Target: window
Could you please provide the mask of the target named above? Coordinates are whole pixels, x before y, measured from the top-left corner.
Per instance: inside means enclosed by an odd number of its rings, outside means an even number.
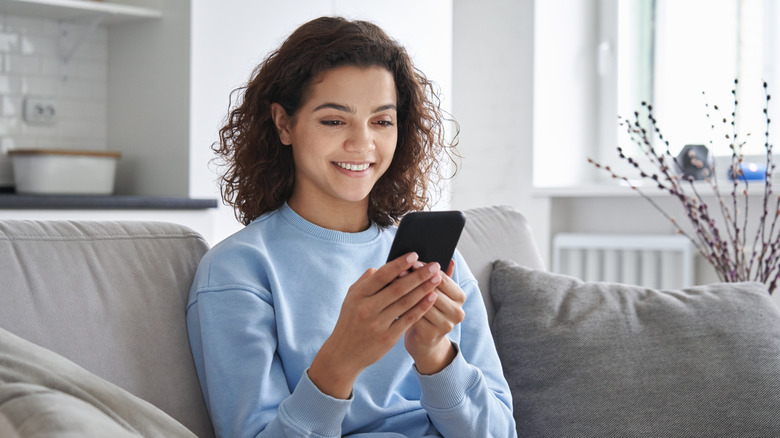
[[[739,139],[751,133],[742,153],[765,155],[764,80],[775,95],[769,106],[774,132],[770,142],[776,143],[780,133],[780,60],[780,1],[773,0],[561,0],[556,2],[538,1],[534,2],[534,64],[533,181],[535,187],[575,187],[584,183],[612,181],[608,174],[588,164],[587,159],[592,158],[629,177],[634,175],[629,166],[617,157],[616,146],[632,149],[633,143],[617,121],[617,115],[630,118],[643,101],[651,103],[659,126],[674,155],[686,144],[711,144],[716,156],[728,156],[730,151],[723,135],[731,124],[715,123],[717,132],[710,128],[705,104],[716,105],[728,119],[735,105],[731,92],[735,78],[739,78],[737,121]]]
[[[724,133],[731,130],[731,114],[735,107],[732,92],[737,77],[736,133],[745,143],[742,151],[747,155],[764,155],[766,123],[763,111],[766,102],[763,81],[769,82],[769,90],[780,90],[779,45],[780,35],[776,23],[780,22],[780,8],[776,0],[635,0],[618,2],[618,113],[625,117],[631,116],[642,100],[652,104],[658,124],[673,153],[680,150],[685,144],[707,144],[717,155],[731,155]],[[770,116],[780,114],[776,108],[780,102],[770,100]],[[618,137],[620,144],[630,140],[621,128]],[[711,128],[705,104],[709,105],[715,129]],[[718,105],[719,113],[712,108]],[[728,123],[721,122],[726,116]]]

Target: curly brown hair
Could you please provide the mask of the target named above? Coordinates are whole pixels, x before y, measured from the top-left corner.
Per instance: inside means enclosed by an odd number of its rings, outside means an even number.
[[[337,17],[321,17],[304,24],[289,36],[286,41],[255,68],[248,83],[232,92],[226,122],[219,132],[219,141],[212,146],[217,155],[215,159],[227,169],[220,179],[223,200],[234,208],[237,219],[245,225],[264,213],[280,208],[291,196],[294,184],[295,168],[291,148],[282,146],[271,113],[271,103],[279,103],[289,115],[294,115],[301,105],[313,78],[330,69],[348,65],[361,67],[380,66],[390,71],[394,78],[397,92],[398,141],[391,165],[369,193],[368,218],[383,228],[394,224],[407,212],[424,209],[430,203],[429,190],[437,188],[449,161],[452,177],[456,169],[457,123],[454,123],[456,134],[451,142],[445,139],[444,122],[449,120],[444,117],[436,86],[415,68],[405,49],[374,24],[364,21],[351,21]]]

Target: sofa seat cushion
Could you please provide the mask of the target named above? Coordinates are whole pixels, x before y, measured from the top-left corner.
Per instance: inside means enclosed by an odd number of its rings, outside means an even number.
[[[56,353],[31,343],[0,328],[0,437],[59,437],[64,436],[97,437],[193,437],[196,436],[177,421],[154,406],[111,383],[87,371]]]
[[[498,351],[514,398],[513,402],[520,436],[549,437],[577,436],[750,437],[780,436],[780,312],[761,283],[716,284],[679,290],[654,290],[636,286],[607,283],[586,283],[574,278],[523,267],[511,261],[497,261],[491,279],[491,294],[497,311],[493,327]]]

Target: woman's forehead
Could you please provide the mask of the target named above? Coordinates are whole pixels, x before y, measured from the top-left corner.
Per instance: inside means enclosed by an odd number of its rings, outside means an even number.
[[[328,70],[316,76],[310,83],[303,96],[303,106],[319,107],[324,106],[343,106],[354,111],[356,105],[372,107],[370,109],[388,109],[397,102],[397,91],[392,73],[384,67],[365,67],[345,66]]]

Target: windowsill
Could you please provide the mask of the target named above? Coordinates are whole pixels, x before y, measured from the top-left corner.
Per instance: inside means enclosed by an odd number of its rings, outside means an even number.
[[[574,186],[536,187],[532,188],[532,195],[536,197],[553,198],[611,197],[635,197],[641,195],[626,184],[604,183],[592,182]],[[653,197],[667,197],[671,195],[667,192],[659,189],[655,186],[648,183],[642,183],[636,182],[638,189],[645,195]],[[763,196],[765,191],[765,181],[749,181],[748,188],[748,196]],[[713,196],[713,191],[709,183],[702,181],[694,182],[694,188],[701,196]],[[731,181],[720,184],[720,192],[722,197],[730,197],[733,190],[733,185]],[[740,197],[744,189],[744,183],[740,183],[737,187],[737,192]],[[693,195],[694,191],[686,184],[686,193]],[[772,188],[779,182],[774,182]]]
[[[201,199],[177,197],[133,196],[75,195],[34,195],[6,193],[0,195],[0,209],[51,210],[61,210],[65,209],[76,210],[199,210],[215,208],[219,205],[216,199]]]

